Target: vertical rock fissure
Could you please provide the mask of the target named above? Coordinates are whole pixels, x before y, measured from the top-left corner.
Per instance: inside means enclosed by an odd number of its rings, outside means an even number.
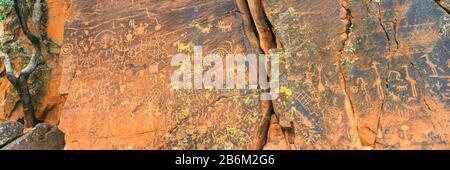
[[[278,47],[277,39],[276,35],[273,31],[272,26],[266,15],[265,10],[261,1],[262,0],[236,0],[237,3],[241,11],[240,11],[243,16],[246,27],[247,31],[246,30],[247,36],[250,40],[255,42],[261,53],[268,54],[270,50]],[[260,126],[259,134],[259,138],[255,149],[262,150],[268,142],[268,136],[270,128],[272,121],[272,116],[274,116],[279,120],[275,112],[273,102],[272,100],[265,100],[261,102],[261,111],[263,115],[262,122]],[[270,76],[266,73],[269,80],[270,80]],[[286,136],[283,137],[287,140]],[[268,70],[267,68],[264,70]]]
[[[442,131],[443,127],[445,127],[444,123],[437,121],[435,121],[437,111],[436,111],[437,109],[432,107],[431,103],[433,102],[427,98],[431,96],[433,96],[426,90],[422,92],[423,98],[423,100],[422,101],[425,106],[425,108],[428,112],[430,115],[432,122],[434,128],[440,131]],[[423,73],[417,66],[413,61],[410,61],[410,65],[412,66],[413,70],[412,70],[414,74],[418,74],[420,76],[417,76],[420,82],[421,80],[422,84],[426,84],[426,82],[423,78],[427,76],[423,74]]]
[[[379,24],[383,31],[385,35],[388,42],[388,47],[390,52],[392,49],[392,41],[394,41],[395,45],[396,45],[396,49],[400,48],[399,47],[399,42],[397,39],[397,21],[387,21],[392,23],[394,28],[394,34],[392,38],[391,37],[387,29],[385,24],[383,24],[383,15],[381,10],[382,8],[380,3],[382,2],[377,2],[378,10],[378,20]],[[393,38],[394,40],[392,40]]]
[[[262,3],[262,0],[247,0],[247,4],[249,8],[252,19],[253,24],[256,28],[256,32],[254,33],[258,36],[259,40],[259,43],[260,47],[265,54],[269,54],[269,51],[272,49],[277,48],[276,38],[274,33],[272,29],[272,25],[268,19],[266,15],[265,10]]]
[[[373,143],[369,144],[368,145],[374,148],[376,147],[376,144],[378,144],[378,138],[379,134],[382,130],[381,122],[384,114],[386,102],[386,97],[387,96],[383,95],[381,101],[382,102],[380,107],[380,111],[378,114],[376,128],[373,132],[375,137]],[[389,85],[389,80],[386,76],[386,78],[384,78],[386,85],[386,90],[389,90],[390,86]],[[390,64],[388,61],[387,65],[387,69],[390,70]]]
[[[363,145],[368,147],[372,147],[375,148],[378,143],[378,137],[382,131],[382,126],[381,126],[386,106],[387,101],[386,95],[382,95],[380,100],[381,102],[380,108],[380,112],[378,114],[377,112],[376,124],[375,129],[368,128],[368,130],[372,132],[375,140],[370,142],[371,143],[364,143]],[[388,51],[392,51],[392,40],[388,31],[386,27],[383,23],[383,19],[381,2],[377,1],[379,2],[375,2],[376,4],[375,14],[372,13],[368,3],[364,3],[366,7],[366,9],[369,15],[374,17],[378,22],[379,25],[382,30],[382,31],[386,38]],[[394,28],[393,27],[394,34],[393,38],[396,45],[396,49],[398,49],[400,44],[400,43],[397,38],[397,28],[398,30],[397,21],[395,20],[393,21],[387,21],[392,23]],[[382,73],[381,75],[382,70],[381,70],[376,74],[380,74],[380,78],[384,81],[385,85],[382,90],[387,90],[390,88],[389,81],[388,77],[383,77]],[[391,66],[390,65],[390,57],[388,56],[389,60],[387,63],[387,70],[390,70]],[[370,3],[373,1],[371,0],[368,2]]]
[[[396,45],[396,49],[399,49],[400,45],[400,42],[399,42],[397,33],[398,25],[396,18],[394,21],[391,21],[393,25],[394,29],[393,27],[394,35],[393,34]]]
[[[352,98],[349,91],[348,92],[347,77],[344,70],[345,63],[346,65],[348,61],[344,58],[342,58],[346,55],[347,49],[346,51],[346,46],[348,45],[350,40],[350,36],[352,33],[353,22],[352,19],[353,18],[352,13],[350,7],[350,1],[348,0],[340,0],[340,4],[342,9],[341,20],[345,25],[345,30],[342,34],[341,36],[342,48],[338,51],[341,56],[338,64],[337,64],[339,68],[341,80],[341,87],[343,90],[346,100],[346,104],[345,108],[349,118],[357,133],[359,134],[358,118],[356,114]],[[360,137],[355,140],[360,141],[356,143],[361,143],[361,135],[357,135]]]
[[[339,51],[342,53],[345,49],[345,47],[350,39],[349,37],[351,33],[351,28],[353,24],[352,21],[353,16],[352,15],[351,10],[349,7],[349,1],[347,0],[340,0],[341,4],[340,4],[343,9],[342,11],[345,13],[341,14],[341,19],[345,24],[346,22],[345,29],[345,30],[342,36],[343,40],[342,41],[343,48]]]

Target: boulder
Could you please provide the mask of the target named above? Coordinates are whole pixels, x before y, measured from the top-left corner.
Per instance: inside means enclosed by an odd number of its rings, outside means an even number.
[[[21,136],[23,133],[24,126],[20,123],[18,122],[6,121],[4,122],[0,122],[0,148],[15,139]]]
[[[64,137],[64,133],[58,129],[58,127],[47,124],[43,123],[39,124],[29,132],[20,137],[21,138],[16,139],[1,149],[4,150],[61,150],[65,147]]]

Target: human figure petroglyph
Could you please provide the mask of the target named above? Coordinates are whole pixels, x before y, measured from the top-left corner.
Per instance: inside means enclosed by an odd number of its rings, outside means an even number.
[[[321,94],[322,93],[325,91],[325,87],[323,83],[322,82],[322,77],[323,65],[321,64],[317,64],[318,75],[318,79],[319,83],[318,84],[318,90]]]
[[[107,30],[101,32],[94,38],[96,43],[99,44],[100,50],[106,50],[111,48],[118,43],[118,38],[115,36],[117,36],[115,32]]]
[[[442,90],[440,89],[444,86],[443,85],[438,79],[435,85],[438,90]]]
[[[401,67],[405,69],[405,75],[406,73],[405,79],[410,82],[412,95],[415,99],[418,96],[416,87],[417,81],[411,77],[409,70],[409,65],[404,65]]]
[[[371,101],[371,98],[367,90],[368,83],[366,83],[364,79],[362,77],[358,77],[360,78],[357,78],[357,83],[359,84],[361,91],[365,92],[364,93],[365,99],[368,103],[369,102]]]
[[[119,42],[119,38],[117,38],[117,36],[115,32],[107,30],[104,30],[95,36],[94,41],[98,46],[95,53],[95,63],[99,64],[103,62],[103,60],[109,59],[113,59],[115,53],[116,47],[115,47]]]
[[[378,67],[380,64],[381,63],[375,61],[373,62],[371,67],[375,70],[375,73],[377,77],[374,83],[374,86],[376,86],[377,90],[378,93],[380,98],[384,98],[384,92],[382,86],[382,80]]]

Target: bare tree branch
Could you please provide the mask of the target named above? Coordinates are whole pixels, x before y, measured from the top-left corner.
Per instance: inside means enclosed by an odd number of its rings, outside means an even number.
[[[25,35],[31,42],[34,48],[34,53],[30,59],[29,63],[25,68],[21,70],[19,77],[15,76],[12,65],[12,61],[11,57],[7,54],[0,51],[0,57],[4,57],[5,65],[6,75],[8,79],[14,87],[19,94],[20,100],[23,106],[25,118],[25,126],[29,128],[34,127],[36,122],[35,119],[35,111],[34,106],[32,101],[32,97],[29,91],[28,78],[29,80],[30,75],[36,68],[39,63],[39,60],[41,56],[41,45],[40,47],[41,40],[35,35],[30,31],[27,23],[28,13],[24,0],[14,0],[14,7],[15,11],[20,23],[21,28]]]
[[[4,58],[6,74],[8,75],[9,74],[14,74],[13,72],[11,59],[9,55],[1,51],[0,52],[0,58]]]
[[[14,4],[14,8],[19,19],[19,20],[22,30],[27,37],[31,42],[35,48],[35,52],[31,59],[29,63],[21,72],[22,75],[28,78],[30,74],[34,71],[38,64],[38,61],[40,57],[40,49],[41,51],[40,44],[40,39],[32,33],[31,32],[28,27],[27,20],[28,12],[26,8],[25,7],[24,0],[16,0]]]

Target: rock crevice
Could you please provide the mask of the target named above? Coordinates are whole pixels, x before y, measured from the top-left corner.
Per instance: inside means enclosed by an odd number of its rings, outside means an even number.
[[[237,0],[238,5],[245,21],[250,22],[243,25],[246,27],[248,27],[247,30],[253,30],[247,32],[247,36],[250,41],[257,41],[253,44],[257,44],[262,53],[268,55],[272,49],[281,48],[282,44],[278,40],[274,31],[272,25],[266,15],[264,7],[265,0]],[[279,124],[277,115],[274,110],[273,101],[269,100],[261,100],[261,108],[262,108],[261,112],[263,115],[263,120],[260,126],[260,135],[256,149],[270,149],[271,142],[273,138],[282,137],[283,143],[287,147],[288,145],[286,141],[288,141],[284,131]],[[273,132],[274,133],[277,133],[282,136],[274,136]],[[270,76],[271,75],[267,74],[268,79],[270,80]],[[270,71],[267,67],[266,72]]]

